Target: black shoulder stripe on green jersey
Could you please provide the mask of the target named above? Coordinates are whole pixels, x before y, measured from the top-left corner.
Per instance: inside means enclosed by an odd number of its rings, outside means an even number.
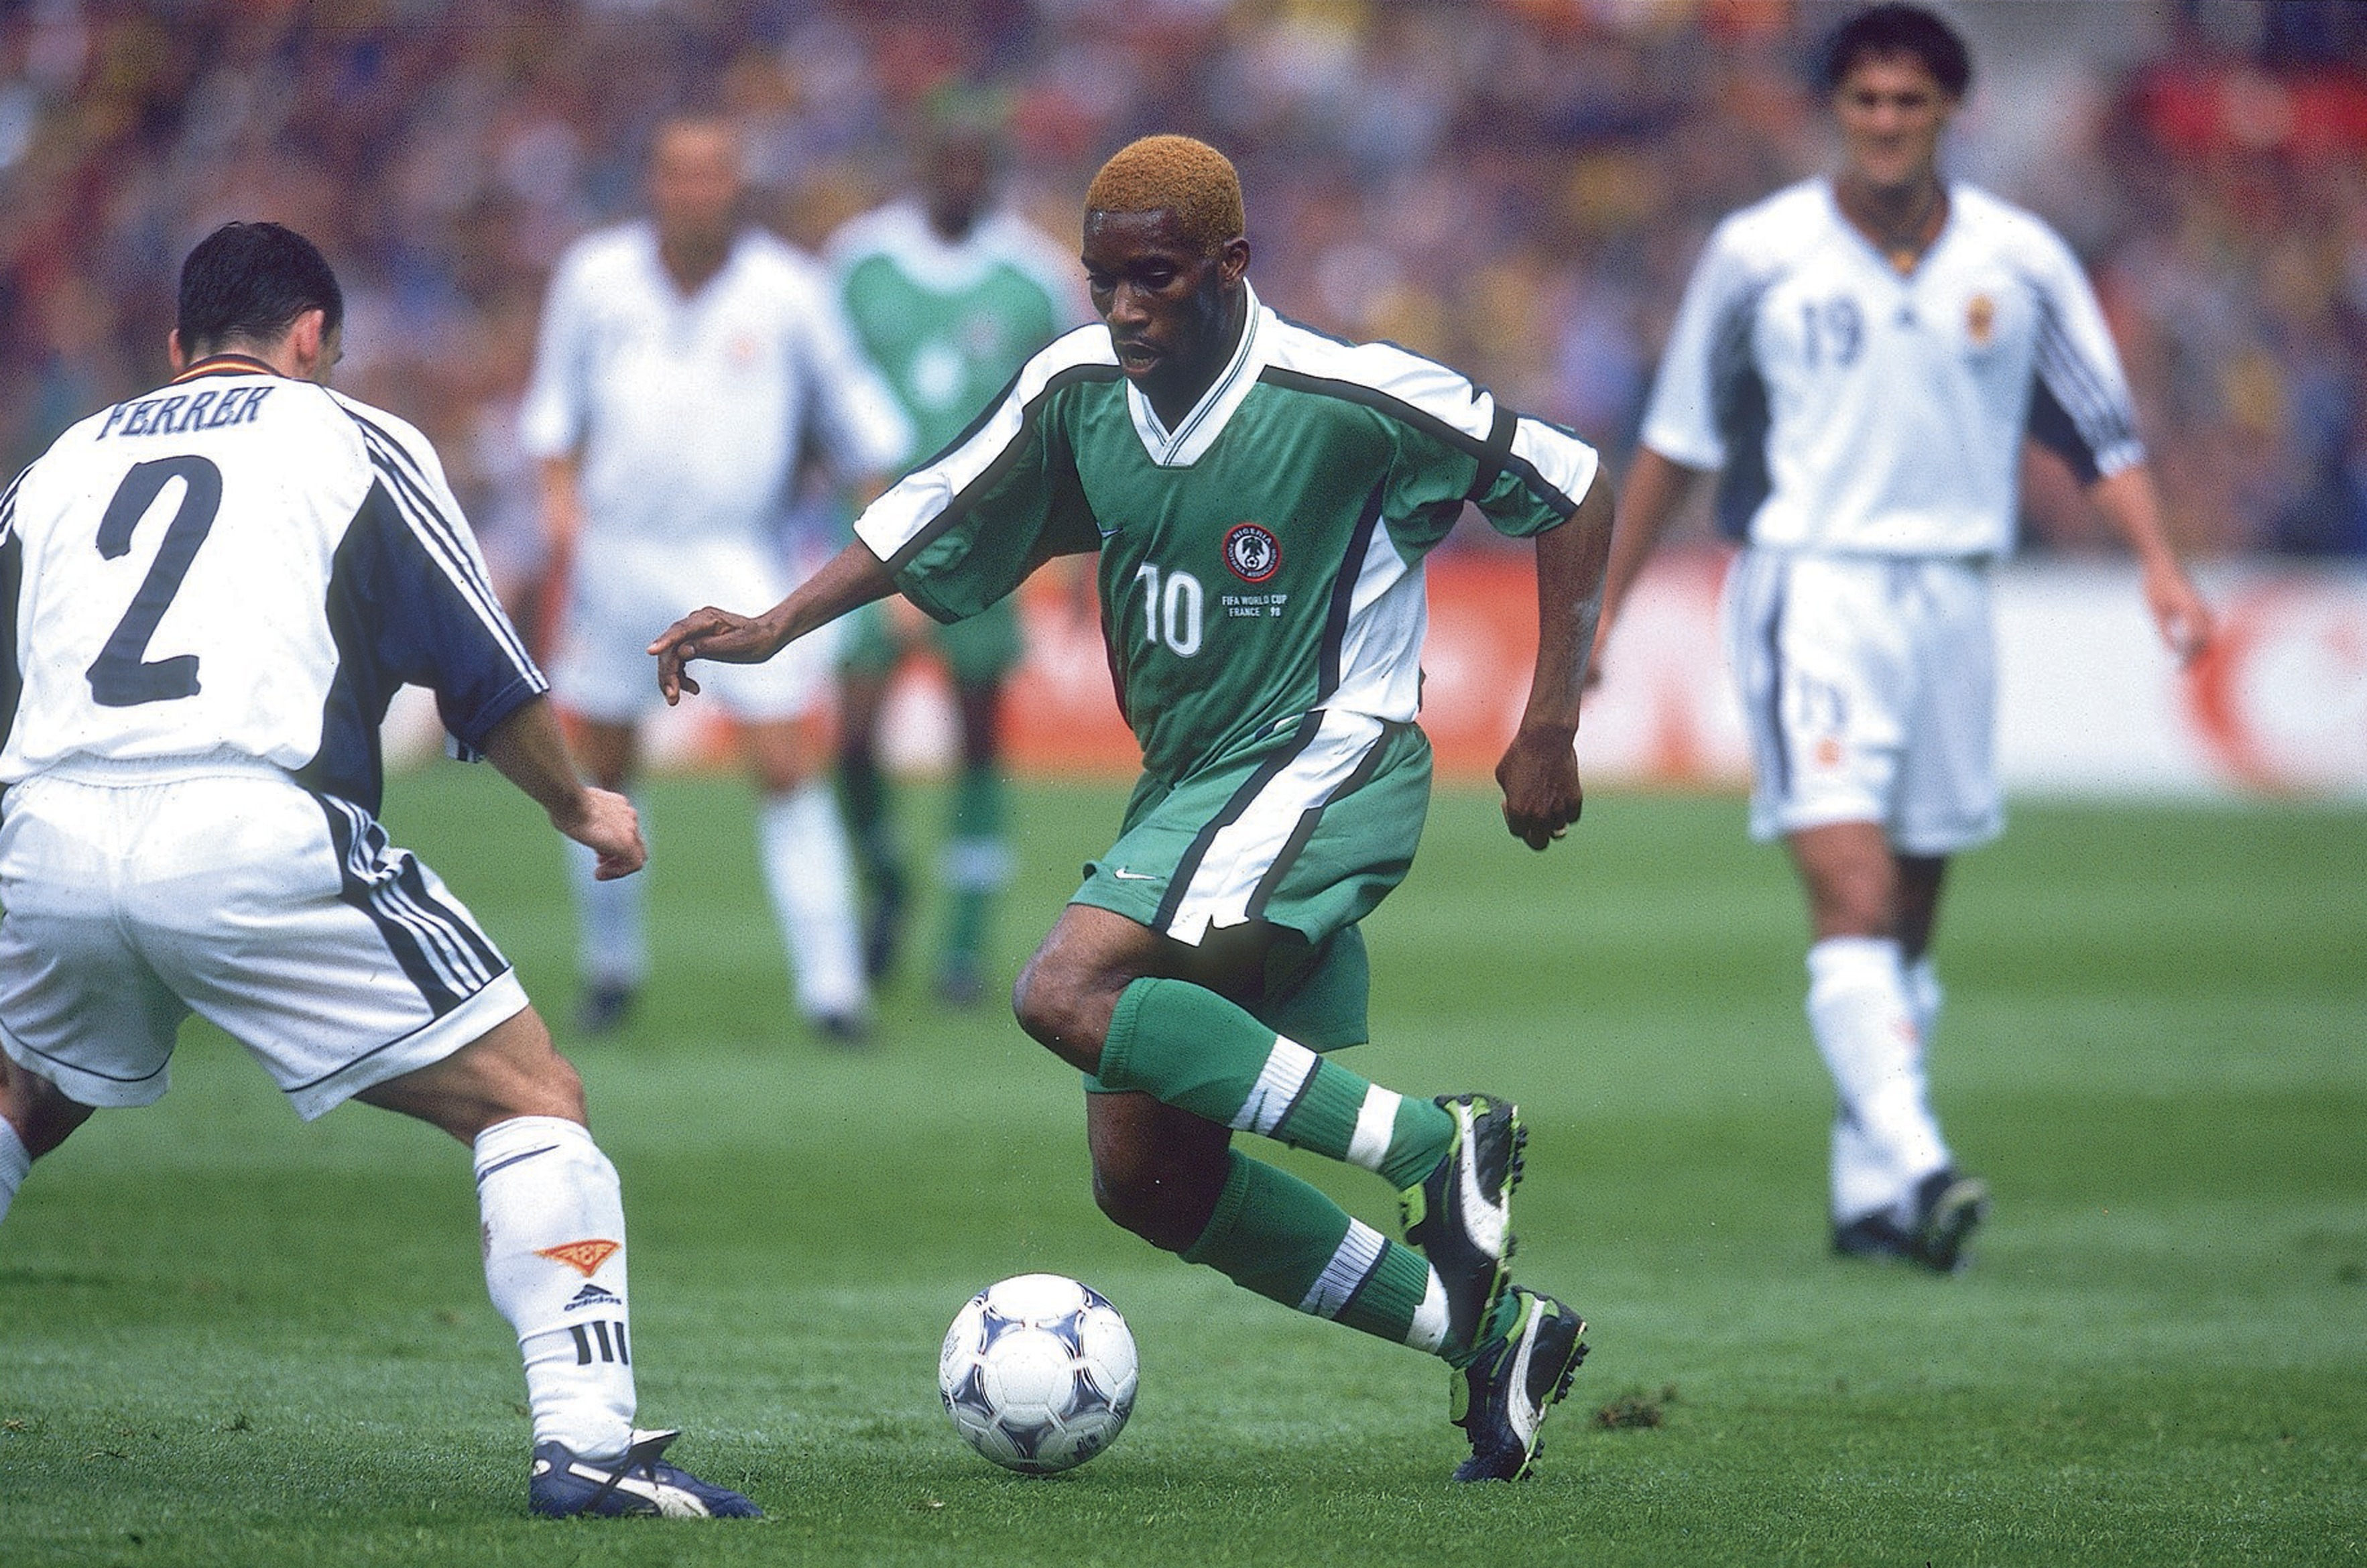
[[[1511,452],[1511,447],[1520,415],[1498,402],[1479,468],[1466,494],[1465,500],[1476,502],[1492,487],[1502,472]]]
[[[1261,919],[1286,873],[1312,838],[1326,807],[1360,790],[1376,774],[1393,734],[1408,726],[1385,720],[1379,733],[1353,770],[1320,802],[1303,811],[1288,837],[1258,883],[1245,905],[1245,916],[1252,921]]]
[[[1048,399],[1070,385],[1118,381],[1122,373],[1116,366],[1087,364],[1061,369],[1048,378],[1042,391],[1022,406],[1020,429],[980,474],[954,496],[940,514],[914,534],[884,565],[891,574],[901,573],[926,548],[955,524],[1015,465],[1027,437]],[[975,437],[1005,404],[1017,381],[1015,376],[1012,384],[974,420],[969,427],[939,455],[940,460]]]
[[[1380,523],[1383,508],[1383,483],[1377,481],[1369,494],[1349,541],[1331,591],[1319,653],[1318,705],[1329,700],[1340,685],[1342,655],[1356,584],[1360,578],[1375,529]]]
[[[1445,444],[1467,453],[1484,464],[1489,460],[1493,433],[1487,438],[1476,437],[1409,402],[1363,383],[1270,366],[1262,371],[1260,381],[1287,389],[1358,403],[1420,429]],[[1502,471],[1513,473],[1535,495],[1564,519],[1576,511],[1578,503],[1548,481],[1528,460],[1511,454],[1509,435],[1501,462]]]
[[[1302,716],[1289,743],[1276,750],[1234,793],[1226,803],[1197,834],[1177,865],[1152,921],[1152,929],[1163,935],[1173,920],[1217,833],[1238,821],[1267,786],[1311,744],[1320,727],[1325,710],[1314,708]]]

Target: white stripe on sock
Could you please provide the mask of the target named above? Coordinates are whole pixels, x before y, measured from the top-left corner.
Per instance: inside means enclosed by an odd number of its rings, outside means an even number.
[[[1447,1301],[1443,1283],[1434,1269],[1429,1272],[1424,1296],[1414,1314],[1404,1341],[1408,1346],[1429,1354],[1438,1354],[1444,1345],[1449,1324]]]
[[[1315,1053],[1287,1038],[1278,1036],[1251,1092],[1231,1121],[1231,1128],[1270,1137],[1317,1068],[1319,1059]]]
[[[1348,1163],[1376,1173],[1380,1170],[1389,1150],[1402,1096],[1375,1084],[1368,1088],[1360,1109],[1346,1157]]]
[[[1347,1233],[1297,1309],[1302,1312],[1333,1319],[1377,1265],[1387,1244],[1376,1231],[1352,1217]]]

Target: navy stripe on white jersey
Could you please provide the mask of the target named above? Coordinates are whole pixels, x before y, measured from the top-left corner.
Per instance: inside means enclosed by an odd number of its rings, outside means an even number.
[[[413,856],[392,847],[382,826],[366,811],[336,797],[316,793],[339,855],[343,901],[368,915],[379,928],[391,952],[434,1012],[439,1017],[470,998],[508,966],[464,911],[435,898]]]
[[[2126,397],[2111,385],[2078,347],[2051,298],[2044,307],[2035,362],[2036,372],[2069,415],[2088,449],[2090,466],[2097,466],[2137,440]]]
[[[436,502],[438,488],[402,443],[340,397],[339,402],[360,429],[373,463],[406,522],[469,601],[487,629],[515,661],[522,673],[531,673],[540,690],[549,687],[502,607],[471,540]]]

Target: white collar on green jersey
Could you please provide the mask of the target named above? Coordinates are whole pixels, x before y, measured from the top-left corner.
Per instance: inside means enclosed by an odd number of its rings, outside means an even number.
[[[1205,454],[1257,381],[1266,361],[1261,345],[1269,314],[1245,278],[1242,286],[1247,295],[1244,331],[1234,355],[1222,372],[1171,433],[1146,397],[1133,382],[1127,383],[1127,404],[1138,434],[1153,463],[1162,467],[1188,467]]]

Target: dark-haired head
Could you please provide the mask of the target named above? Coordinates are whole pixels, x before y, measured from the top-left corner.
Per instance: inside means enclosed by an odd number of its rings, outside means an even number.
[[[1820,82],[1828,96],[1837,92],[1852,69],[1868,58],[1907,55],[1918,60],[1951,98],[1963,99],[1973,74],[1970,53],[1961,35],[1938,15],[1916,5],[1879,4],[1854,14],[1834,29],[1822,54]]]
[[[301,315],[315,309],[323,312],[323,337],[334,338],[342,324],[343,294],[329,263],[309,240],[278,223],[230,222],[214,231],[189,254],[180,272],[176,328],[177,346],[189,361],[235,348],[261,349],[279,341]]]

